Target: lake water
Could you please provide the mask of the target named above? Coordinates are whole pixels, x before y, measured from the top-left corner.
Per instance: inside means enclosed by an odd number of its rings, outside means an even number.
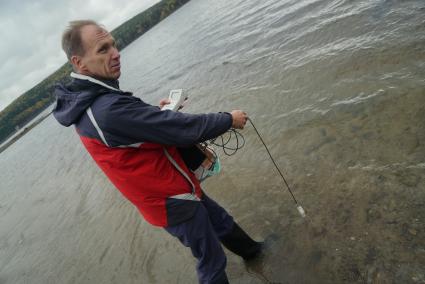
[[[425,16],[425,1],[277,0],[253,1],[193,0],[122,51],[122,87],[154,105],[173,88],[185,88],[190,96],[185,112],[229,111],[237,108],[246,110],[258,128],[307,214],[306,220],[301,218],[252,127],[248,125],[242,132],[246,139],[246,146],[233,157],[222,156],[223,172],[203,184],[205,191],[231,212],[237,221],[258,240],[266,238],[269,244],[263,259],[247,268],[239,258],[229,253],[227,270],[231,283],[425,283]],[[49,117],[0,155],[0,283],[196,283],[195,262],[189,251],[161,229],[150,226],[108,181],[86,152],[73,129],[61,127],[53,117]]]

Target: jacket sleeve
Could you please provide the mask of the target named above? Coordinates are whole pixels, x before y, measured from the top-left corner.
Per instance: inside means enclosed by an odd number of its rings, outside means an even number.
[[[168,145],[181,146],[188,146],[214,138],[226,132],[232,126],[232,118],[230,113],[189,114],[167,110],[162,111],[159,107],[153,106],[146,103],[136,97],[123,95],[116,95],[108,99],[109,102],[104,106],[101,113],[104,123],[103,127],[106,131],[115,135],[128,137],[138,142],[151,142]]]

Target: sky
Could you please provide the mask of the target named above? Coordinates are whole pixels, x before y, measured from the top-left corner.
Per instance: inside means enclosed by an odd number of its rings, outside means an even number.
[[[48,0],[0,0],[0,82],[0,112],[16,98],[37,84],[64,64],[67,59],[61,48],[61,36],[69,21],[80,19],[92,19],[102,24],[110,31],[122,23],[158,2],[159,0]]]

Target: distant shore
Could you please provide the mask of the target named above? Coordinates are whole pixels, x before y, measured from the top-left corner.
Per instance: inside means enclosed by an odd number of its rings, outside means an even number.
[[[31,123],[24,127],[22,131],[20,132],[19,132],[13,136],[7,141],[0,145],[0,153],[1,153],[27,133],[36,126],[49,116],[52,112],[51,110],[50,112],[49,112],[36,120],[32,123]]]

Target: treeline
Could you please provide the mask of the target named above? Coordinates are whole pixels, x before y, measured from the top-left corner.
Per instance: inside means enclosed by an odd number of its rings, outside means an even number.
[[[16,129],[22,127],[53,103],[55,99],[53,93],[54,85],[59,82],[65,83],[69,80],[69,75],[72,70],[71,64],[66,63],[54,73],[16,99],[0,113],[0,142],[2,142],[15,132]],[[140,13],[113,30],[112,33],[117,42],[118,47],[120,50],[124,48],[177,9],[190,0],[163,0],[150,8]]]

